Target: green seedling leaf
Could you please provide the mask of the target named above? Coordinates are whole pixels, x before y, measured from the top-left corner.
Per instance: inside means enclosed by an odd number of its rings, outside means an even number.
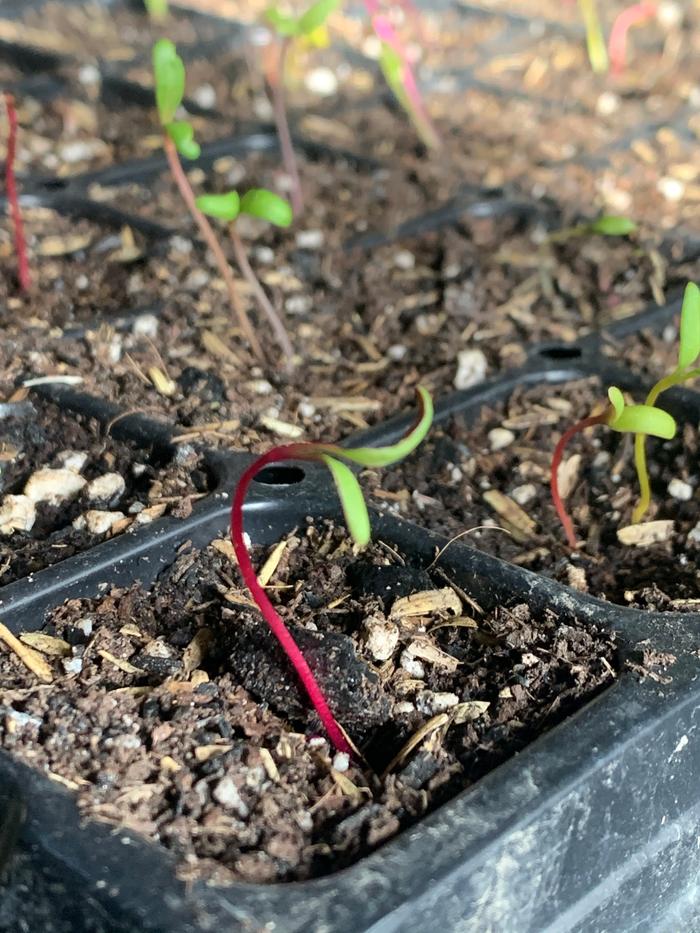
[[[196,206],[202,213],[215,218],[231,222],[235,220],[240,211],[240,197],[236,191],[232,191],[224,194],[209,194],[200,196],[196,198]]]
[[[685,289],[681,312],[678,369],[684,370],[693,365],[700,354],[700,290],[696,284],[688,283]]]
[[[607,236],[626,236],[636,232],[638,228],[635,222],[622,216],[604,215],[591,223],[589,227],[590,232]]]
[[[324,24],[328,17],[340,4],[340,0],[317,0],[298,20],[298,33],[302,35],[309,35]]]
[[[274,29],[280,37],[289,38],[299,35],[299,20],[295,17],[284,14],[276,7],[273,6],[266,9],[265,16],[268,22]]]
[[[144,5],[151,19],[156,22],[162,22],[167,17],[169,7],[168,0],[144,0]]]
[[[370,542],[371,532],[369,516],[362,491],[355,476],[348,466],[332,457],[324,454],[322,460],[331,472],[341,503],[346,524],[353,539],[359,546],[365,546]]]
[[[420,444],[425,437],[431,425],[434,411],[432,399],[428,391],[420,385],[417,389],[421,401],[422,409],[420,419],[412,430],[394,445],[375,448],[336,448],[333,453],[362,466],[369,467],[383,467],[391,464],[407,456]]]
[[[644,434],[668,440],[675,436],[677,429],[677,425],[674,418],[667,412],[654,406],[646,405],[624,405],[620,412],[613,402],[615,415],[607,422],[612,429],[622,433]]]
[[[163,126],[170,124],[174,119],[177,110],[183,100],[185,85],[185,69],[183,61],[177,54],[175,45],[169,39],[160,39],[153,45],[152,57],[155,85],[156,102],[160,121]]]
[[[292,223],[293,215],[291,206],[285,199],[266,189],[249,189],[240,200],[240,212],[265,220],[279,227],[287,227]]]
[[[623,394],[619,388],[615,386],[611,386],[608,390],[608,396],[615,413],[615,418],[619,418],[621,415],[625,407],[625,403]]]
[[[406,96],[403,84],[403,67],[401,59],[397,52],[390,46],[383,41],[379,62],[381,70],[388,85],[398,99],[403,102]]]
[[[199,145],[194,139],[194,131],[192,126],[185,121],[177,121],[168,124],[165,128],[168,135],[174,143],[179,153],[186,158],[192,160],[198,159],[202,151]]]

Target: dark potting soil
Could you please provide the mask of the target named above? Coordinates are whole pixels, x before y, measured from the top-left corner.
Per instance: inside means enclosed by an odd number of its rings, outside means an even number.
[[[166,453],[142,449],[131,443],[116,441],[89,419],[64,413],[56,406],[36,398],[2,404],[0,408],[0,568],[0,586],[48,567],[88,548],[110,536],[138,527],[167,513],[183,517],[190,514],[193,502],[209,489],[209,478],[200,456],[191,446],[180,446],[172,459]]]
[[[54,683],[39,687],[15,654],[0,648],[0,741],[6,750],[74,790],[83,814],[134,829],[177,854],[180,876],[262,882],[301,879],[334,871],[373,849],[499,764],[614,681],[614,637],[592,625],[561,624],[550,611],[534,616],[525,604],[484,613],[471,600],[467,606],[448,584],[379,542],[355,554],[344,530],[323,525],[292,535],[275,549],[268,590],[311,663],[335,713],[363,752],[364,762],[333,755],[279,648],[238,583],[229,543],[220,539],[201,552],[186,547],[148,592],[138,585],[91,600],[73,600],[49,614],[43,631]]]
[[[624,544],[617,533],[635,538],[645,529],[626,530],[639,493],[632,455],[632,438],[600,426],[574,438],[566,452],[562,487],[569,490],[566,501],[581,545],[575,553],[569,549],[550,498],[549,467],[555,444],[564,428],[605,405],[607,388],[592,378],[562,385],[517,389],[506,402],[485,407],[470,425],[456,419],[447,427],[434,429],[421,447],[409,459],[382,473],[367,475],[365,481],[382,509],[391,509],[449,537],[466,532],[464,539],[475,547],[615,603],[647,609],[695,609],[700,592],[696,555],[700,537],[696,464],[698,433],[696,424],[681,425],[673,441],[647,440],[647,456],[653,496],[647,519],[667,522],[658,528],[659,541]]]

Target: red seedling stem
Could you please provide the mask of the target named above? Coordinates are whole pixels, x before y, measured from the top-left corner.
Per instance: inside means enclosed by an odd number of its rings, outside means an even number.
[[[175,144],[167,133],[163,137],[164,150],[171,172],[186,205],[197,225],[203,238],[214,256],[219,271],[225,283],[231,304],[235,311],[241,328],[255,355],[261,361],[265,360],[262,349],[252,327],[238,291],[229,265],[212,227],[203,213],[197,208],[195,196],[181,163]]]
[[[287,57],[291,43],[289,38],[283,38],[277,45],[277,55],[274,48],[269,51],[268,64],[266,71],[266,78],[272,103],[282,159],[284,168],[291,181],[290,197],[295,218],[301,215],[304,208],[303,193],[294,149],[288,122],[284,88],[284,81]]]
[[[559,488],[558,472],[562,461],[564,451],[571,438],[589,427],[600,424],[606,424],[610,415],[607,411],[599,415],[587,417],[569,427],[562,435],[556,446],[551,460],[550,485],[551,495],[559,518],[564,529],[569,546],[574,550],[577,546],[577,541],[572,521],[565,507]]]
[[[14,99],[11,93],[5,91],[4,99],[9,128],[5,172],[7,196],[14,229],[14,239],[18,265],[18,277],[20,288],[24,291],[30,291],[31,281],[24,229],[19,205],[14,168],[16,153],[17,133],[18,125]]]
[[[342,730],[331,711],[320,687],[300,649],[259,582],[245,543],[243,525],[243,506],[248,487],[257,473],[269,464],[294,459],[316,459],[319,447],[313,444],[293,444],[279,446],[267,452],[254,461],[241,476],[235,491],[231,512],[231,540],[243,579],[273,633],[296,671],[313,706],[320,718],[330,740],[338,751],[351,753],[351,748]]]
[[[657,9],[657,4],[649,2],[643,2],[632,5],[621,12],[616,18],[611,28],[608,45],[608,53],[611,65],[611,70],[614,75],[620,75],[623,71],[625,66],[628,35],[630,28],[656,15]]]

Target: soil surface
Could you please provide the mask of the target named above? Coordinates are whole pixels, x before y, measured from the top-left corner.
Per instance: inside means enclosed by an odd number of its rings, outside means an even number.
[[[151,589],[115,590],[96,600],[72,600],[50,614],[44,627],[54,682],[40,687],[14,654],[0,649],[1,746],[74,790],[83,814],[137,830],[177,854],[180,876],[263,882],[302,879],[337,869],[378,846],[497,765],[614,681],[614,638],[593,626],[562,625],[551,612],[534,617],[524,604],[485,614],[472,601],[465,606],[455,590],[379,541],[362,554],[353,553],[344,530],[311,526],[278,549],[268,590],[306,654],[333,709],[365,756],[355,763],[331,753],[272,636],[237,584],[228,542],[216,541],[203,551],[185,549]]]
[[[647,454],[653,498],[646,520],[664,521],[660,540],[645,544],[625,544],[618,537],[629,524],[639,494],[632,454],[633,438],[599,426],[575,437],[567,450],[560,480],[580,543],[575,553],[569,549],[552,503],[549,488],[551,454],[562,431],[579,419],[604,410],[607,389],[596,378],[558,385],[517,389],[505,402],[478,409],[445,427],[433,429],[424,444],[409,459],[380,474],[366,475],[366,486],[382,509],[389,509],[449,536],[466,533],[470,545],[552,577],[577,589],[623,605],[649,609],[695,610],[700,592],[700,580],[694,555],[700,538],[696,462],[699,435],[695,423],[682,424],[674,441],[647,440]]]
[[[115,440],[89,419],[61,411],[57,406],[32,397],[0,407],[0,516],[0,586],[32,574],[87,549],[107,537],[141,526],[167,514],[184,517],[191,513],[193,503],[209,489],[209,476],[199,454],[189,444],[179,447],[174,458],[163,452],[139,448],[134,444]],[[13,524],[5,514],[8,501],[31,511],[30,520]],[[39,479],[44,492],[36,491]],[[28,504],[27,495],[35,503],[33,508]]]

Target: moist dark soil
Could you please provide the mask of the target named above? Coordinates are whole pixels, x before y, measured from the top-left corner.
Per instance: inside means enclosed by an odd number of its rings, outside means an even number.
[[[0,491],[3,496],[22,495],[30,479],[43,469],[65,469],[86,481],[86,485],[68,494],[65,480],[60,473],[51,487],[57,495],[37,501],[35,518],[30,527],[4,528],[0,533],[0,586],[25,577],[83,551],[109,536],[137,528],[166,514],[184,517],[190,514],[193,502],[209,489],[209,476],[199,454],[189,445],[180,446],[175,453],[140,448],[129,442],[117,441],[90,419],[66,413],[53,404],[31,397],[0,407]],[[90,483],[109,474],[118,474],[124,480],[124,489],[100,494]],[[114,514],[115,524],[107,531],[96,533],[91,522],[83,526],[91,511]]]
[[[72,600],[49,615],[44,629],[55,681],[39,688],[15,654],[0,650],[1,747],[74,790],[83,814],[134,829],[177,854],[180,876],[263,882],[303,879],[338,869],[376,847],[479,778],[614,682],[615,648],[613,636],[591,625],[561,624],[550,611],[534,616],[525,604],[483,613],[472,601],[464,606],[457,592],[380,541],[361,554],[353,552],[344,530],[313,526],[287,538],[267,589],[311,663],[334,711],[365,756],[352,763],[332,754],[274,639],[238,584],[228,542],[218,540],[202,551],[186,549],[148,592],[140,586],[110,592],[96,600]]]
[[[433,431],[415,454],[390,470],[365,477],[367,486],[382,509],[389,509],[450,537],[467,531],[465,539],[475,547],[611,602],[646,609],[694,609],[700,596],[700,581],[696,559],[699,519],[696,464],[698,433],[696,424],[681,425],[674,441],[648,440],[647,452],[653,499],[646,519],[672,521],[660,541],[645,546],[623,544],[617,532],[629,525],[639,492],[632,457],[632,438],[600,427],[575,437],[565,455],[569,493],[566,500],[581,546],[573,553],[568,547],[549,493],[549,470],[553,449],[563,429],[605,406],[607,388],[592,378],[562,385],[518,389],[505,402],[484,408]],[[681,500],[671,494],[682,483]]]

